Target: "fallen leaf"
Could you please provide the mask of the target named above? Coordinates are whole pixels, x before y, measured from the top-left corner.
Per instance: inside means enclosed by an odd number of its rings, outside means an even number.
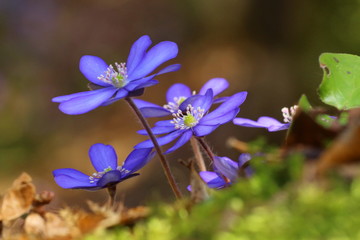
[[[298,110],[296,114],[293,118],[293,121],[289,130],[288,135],[285,142],[285,151],[293,150],[294,149],[303,151],[308,157],[312,158],[316,158],[326,147],[326,145],[338,135],[338,132],[333,130],[324,128],[315,121],[316,113],[313,117],[303,111]]]
[[[26,217],[24,225],[24,229],[26,233],[27,234],[36,236],[40,238],[43,238],[45,234],[45,220],[43,217],[36,213],[31,213]]]
[[[8,221],[13,220],[21,216],[26,213],[28,213],[32,206],[35,194],[35,187],[32,183],[31,177],[26,173],[22,173],[13,183],[11,188],[7,190],[3,198],[0,210],[0,220],[4,221]]]
[[[317,175],[322,176],[328,170],[335,167],[346,163],[350,163],[356,161],[360,161],[360,123],[351,126],[346,129],[331,145],[321,156],[317,165]]]
[[[48,191],[44,191],[39,194],[36,194],[33,201],[32,206],[32,212],[36,212],[43,215],[46,211],[45,210],[45,206],[49,204],[51,202],[55,195],[54,192]]]
[[[79,237],[80,235],[77,231],[73,232],[71,226],[68,222],[64,221],[66,220],[57,214],[48,212],[44,214],[45,222],[45,235],[46,239],[74,239],[75,237]]]

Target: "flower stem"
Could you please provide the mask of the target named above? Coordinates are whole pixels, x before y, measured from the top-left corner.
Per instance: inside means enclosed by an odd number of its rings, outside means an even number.
[[[198,137],[196,138],[200,144],[206,152],[209,157],[214,164],[214,159],[215,155],[212,151],[210,147],[206,142],[203,137]],[[222,178],[223,178],[226,183],[226,187],[228,185],[229,179],[222,174],[220,174]]]
[[[214,159],[215,154],[212,151],[210,147],[204,140],[204,138],[200,137],[196,137],[197,140],[203,148],[213,163]]]
[[[182,194],[173,176],[170,168],[168,163],[165,158],[164,154],[163,154],[159,145],[156,138],[152,132],[150,127],[147,121],[143,116],[133,101],[130,97],[126,97],[125,99],[129,105],[133,110],[147,132],[154,146],[154,147],[158,154],[162,166],[165,174],[167,178],[168,182],[172,189],[174,194],[178,200],[179,199],[182,198]]]
[[[116,192],[116,185],[112,185],[108,187],[107,186],[107,190],[109,195],[109,204],[110,208],[113,207],[114,207]]]
[[[197,165],[199,169],[199,171],[206,171],[206,168],[204,160],[197,141],[193,136],[190,140],[193,151],[195,156],[195,160]]]

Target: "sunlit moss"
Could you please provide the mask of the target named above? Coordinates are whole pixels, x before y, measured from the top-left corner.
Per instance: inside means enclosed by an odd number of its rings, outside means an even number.
[[[126,239],[193,240],[212,240],[252,240],[275,239],[279,240],[298,239],[328,239],[341,240],[360,239],[360,220],[359,216],[360,212],[360,179],[356,179],[351,183],[346,183],[340,178],[335,178],[336,184],[327,189],[322,189],[315,183],[300,183],[297,168],[302,166],[300,157],[295,155],[289,158],[286,163],[279,162],[270,164],[266,164],[266,157],[257,159],[264,164],[254,167],[257,171],[253,178],[249,180],[244,179],[230,188],[214,192],[209,200],[192,207],[190,211],[183,202],[179,204],[158,206],[150,217],[146,220],[137,224],[132,228],[123,227],[107,232],[106,239]],[[268,185],[271,190],[266,189]],[[97,239],[90,237],[86,239]]]

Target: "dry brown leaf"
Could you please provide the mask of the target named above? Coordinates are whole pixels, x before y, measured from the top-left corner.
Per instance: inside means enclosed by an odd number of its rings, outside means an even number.
[[[31,182],[31,178],[28,174],[24,173],[14,181],[11,188],[7,191],[2,199],[1,208],[1,223],[3,224],[2,235],[2,239],[38,239],[61,240],[68,240],[77,239],[86,234],[100,229],[100,230],[122,224],[130,225],[143,218],[148,216],[149,212],[148,208],[140,207],[125,210],[121,202],[116,208],[111,208],[107,204],[103,206],[95,203],[88,203],[92,212],[87,212],[83,210],[67,208],[63,209],[56,213],[45,211],[44,206],[50,202],[54,198],[54,193],[47,191],[35,195],[35,187]]]
[[[98,229],[104,229],[113,226],[118,225],[120,217],[119,214],[108,208],[100,206],[95,203],[89,204],[90,208],[96,209],[96,212],[86,212],[82,210],[76,210],[69,208],[62,209],[59,213],[62,219],[66,222],[69,229],[70,235],[74,237],[78,237],[84,234],[94,231]]]
[[[45,208],[46,205],[50,203],[53,199],[55,195],[54,192],[48,191],[44,191],[39,194],[36,194],[33,201],[32,206],[32,212],[34,212],[44,215],[46,211]]]
[[[123,208],[124,207],[122,203],[118,203],[116,206],[112,207],[111,207],[107,204],[101,205],[92,201],[87,201],[88,206],[91,211],[96,214],[99,214],[105,216],[111,215],[115,213],[116,212],[120,212]]]
[[[2,228],[2,233],[0,239],[12,240],[26,239],[24,236],[25,236],[23,229],[24,221],[24,220],[20,218],[16,219],[11,221],[12,222],[7,222],[3,229]]]
[[[316,167],[316,176],[322,176],[330,169],[336,167],[340,171],[344,169],[344,164],[355,163],[359,163],[360,161],[360,108],[356,108],[348,111],[349,116],[348,123],[346,127],[332,143],[323,153],[320,157]],[[350,168],[354,169],[355,164]],[[354,175],[353,173],[348,176]]]
[[[22,173],[13,183],[11,188],[7,190],[3,198],[0,210],[0,220],[5,221],[10,221],[19,217],[26,213],[28,213],[32,206],[32,203],[34,199],[35,193],[35,187],[32,183],[32,178],[26,173]]]
[[[85,214],[85,213],[80,215],[78,220],[77,222],[77,226],[79,230],[80,230],[82,234],[85,234],[90,232],[97,228],[102,227],[102,221],[105,219],[104,216],[93,214]],[[105,228],[109,226],[104,226],[104,228]]]
[[[122,211],[121,215],[121,219],[120,224],[125,225],[132,225],[136,223],[136,222],[145,218],[149,216],[150,210],[148,207],[141,206],[137,206],[139,207],[132,208]]]
[[[58,215],[54,213],[47,212],[44,216],[45,220],[45,237],[48,239],[58,239],[62,237],[61,239],[72,239],[72,237],[79,236],[79,234],[74,234],[71,230],[68,223],[61,217]]]
[[[60,210],[59,214],[47,212],[43,215],[35,212],[30,213],[26,218],[24,226],[25,234],[18,230],[19,234],[14,239],[20,239],[20,237],[27,237],[23,239],[40,239],[63,240],[68,240],[77,239],[84,235],[94,231],[101,230],[120,225],[133,225],[138,221],[148,216],[150,211],[149,208],[141,206],[129,209],[124,209],[122,204],[115,208],[110,208],[107,204],[103,206],[89,201],[89,205],[92,212],[87,212],[83,210],[67,208]],[[9,233],[8,236],[12,236]]]
[[[97,227],[98,229],[102,229],[114,226],[120,224],[121,213],[124,207],[122,203],[117,204],[115,207],[111,207],[110,208],[108,204],[102,205],[102,206],[93,202],[89,201],[88,200],[88,205],[94,216],[97,216],[97,219],[99,219],[99,223]]]
[[[24,227],[26,234],[35,236],[42,237],[45,235],[45,221],[43,217],[36,213],[31,213],[26,217]]]
[[[299,109],[294,117],[294,118],[286,140],[285,148],[298,148],[298,147],[302,148],[323,149],[329,141],[333,139],[337,136],[337,132],[329,129],[326,129],[317,123],[311,116],[304,112]]]
[[[124,208],[123,204],[119,203],[115,208],[110,208],[107,204],[102,206],[94,202],[88,201],[89,207],[94,214],[104,216],[103,220],[99,223],[98,228],[105,228],[112,227],[118,225],[131,225],[142,219],[146,218],[149,215],[150,211],[149,207],[140,206],[133,208],[128,209]]]
[[[332,144],[321,156],[317,166],[317,174],[321,176],[329,169],[338,166],[342,164],[348,163],[356,161],[360,161],[360,124],[354,125],[346,129]]]
[[[74,232],[71,232],[71,228],[66,221],[57,214],[48,212],[43,215],[36,213],[32,213],[27,216],[25,220],[24,228],[26,235],[33,238],[30,239],[72,239],[76,237],[80,236],[80,233],[74,234]]]

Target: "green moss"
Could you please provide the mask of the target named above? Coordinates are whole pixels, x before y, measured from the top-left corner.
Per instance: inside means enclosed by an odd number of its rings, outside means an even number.
[[[256,174],[249,180],[244,179],[230,188],[219,191],[214,191],[211,198],[204,203],[194,206],[188,211],[183,202],[172,205],[164,205],[154,208],[153,215],[146,220],[137,224],[132,228],[122,227],[108,232],[90,236],[86,239],[98,239],[102,237],[108,239],[144,239],[171,240],[175,239],[188,240],[212,240],[254,240],[275,239],[279,240],[298,239],[360,239],[360,185],[360,179],[356,179],[351,184],[338,177],[333,178],[332,187],[326,190],[319,187],[314,183],[304,183],[299,180],[302,170],[302,161],[300,156],[294,155],[282,162],[272,163],[267,163],[266,156],[256,158],[252,166]]]

